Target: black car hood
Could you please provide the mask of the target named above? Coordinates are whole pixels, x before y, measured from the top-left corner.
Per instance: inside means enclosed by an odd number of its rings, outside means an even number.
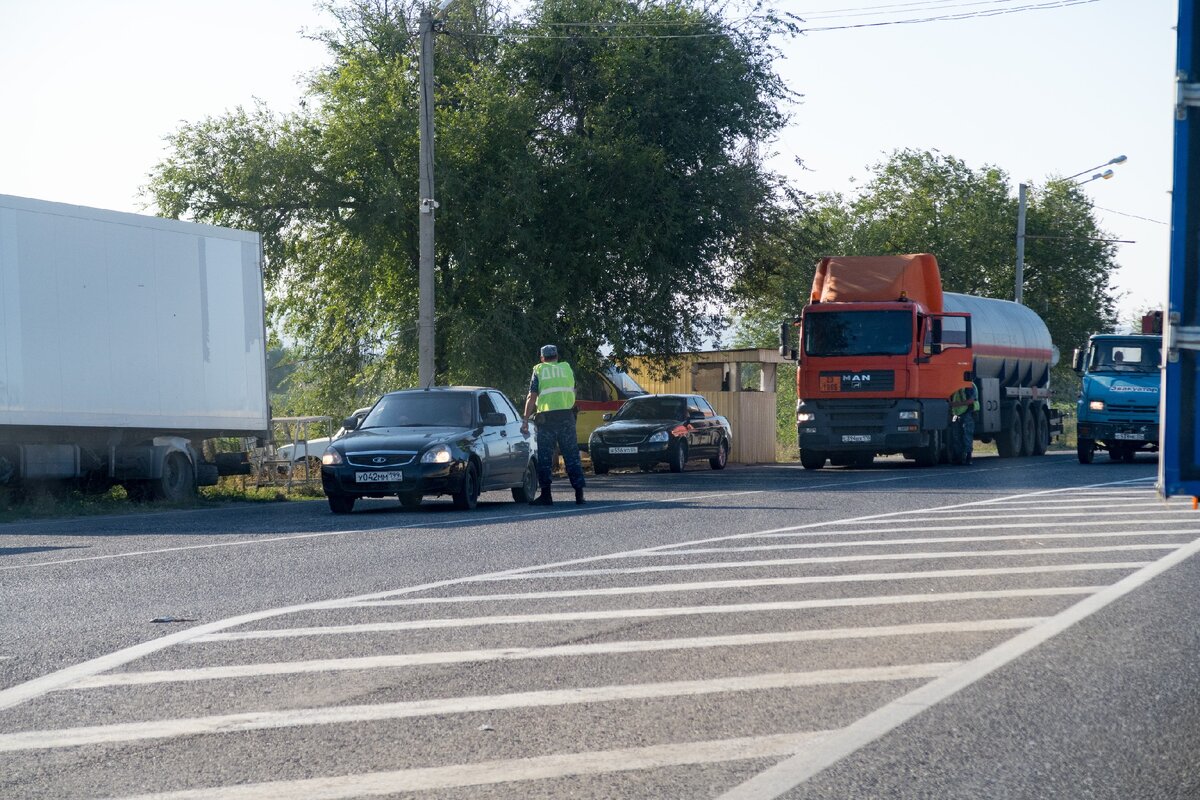
[[[661,430],[670,430],[685,423],[676,421],[660,420],[630,420],[626,421],[612,421],[601,426],[596,430],[602,434],[615,434],[630,435],[639,434],[648,435]]]
[[[419,451],[437,443],[450,443],[470,436],[474,429],[461,427],[450,427],[414,426],[407,427],[373,428],[351,432],[336,442],[337,447],[345,453],[370,452],[389,450]]]

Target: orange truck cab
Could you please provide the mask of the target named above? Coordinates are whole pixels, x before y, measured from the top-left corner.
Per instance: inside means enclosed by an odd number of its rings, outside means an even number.
[[[1049,406],[1049,369],[1056,357],[1046,327],[1034,312],[1016,303],[943,292],[937,261],[931,254],[825,258],[817,264],[810,301],[799,321],[797,429],[802,463],[808,469],[821,468],[827,459],[838,465],[869,463],[875,455],[901,453],[927,466],[946,460],[952,394],[974,383],[981,406],[975,417],[976,438],[989,441],[996,436],[1001,455],[1041,454],[1061,425]]]

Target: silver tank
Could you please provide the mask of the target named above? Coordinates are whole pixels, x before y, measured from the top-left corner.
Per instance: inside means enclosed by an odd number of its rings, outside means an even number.
[[[974,349],[974,368],[977,378],[998,378],[1001,386],[1044,387],[1048,385],[1050,368],[1059,362],[1059,354],[1042,319],[1026,306],[1009,301],[944,292],[944,311],[970,313],[972,318],[972,341]]]

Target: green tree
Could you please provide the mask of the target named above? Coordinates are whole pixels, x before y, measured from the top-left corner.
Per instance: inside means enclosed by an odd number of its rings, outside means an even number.
[[[553,340],[584,369],[639,353],[670,355],[696,347],[721,324],[716,313],[755,249],[767,239],[762,230],[780,195],[780,182],[760,165],[753,144],[772,135],[784,122],[779,105],[790,94],[773,71],[768,17],[734,26],[697,1],[631,2],[624,0],[541,0],[518,25],[486,1],[464,0],[455,6],[437,42],[436,172],[439,208],[436,271],[439,382],[484,382],[519,394],[538,345]],[[152,174],[147,192],[162,214],[258,230],[264,237],[273,327],[297,357],[291,386],[316,409],[350,408],[388,388],[412,384],[416,374],[417,138],[415,3],[357,0],[330,7],[336,25],[323,35],[331,62],[310,77],[303,109],[279,115],[260,105],[182,126],[168,141],[168,155]]]

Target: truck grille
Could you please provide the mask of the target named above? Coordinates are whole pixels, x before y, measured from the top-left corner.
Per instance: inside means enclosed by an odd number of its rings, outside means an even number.
[[[416,452],[384,452],[382,453],[357,453],[345,456],[347,463],[353,466],[368,468],[379,468],[401,466],[409,463],[415,458]]]
[[[1126,404],[1108,403],[1105,408],[1110,414],[1137,414],[1153,416],[1157,413],[1157,406],[1150,406]]]

